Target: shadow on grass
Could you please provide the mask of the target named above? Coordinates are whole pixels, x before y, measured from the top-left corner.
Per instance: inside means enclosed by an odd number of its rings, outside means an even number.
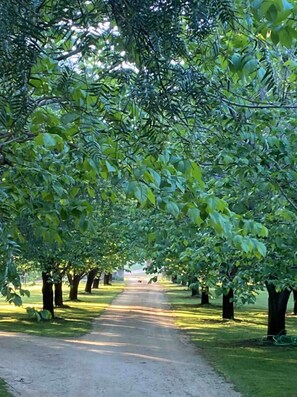
[[[0,314],[0,331],[17,332],[23,332],[33,335],[62,338],[67,337],[78,337],[90,332],[93,324],[93,320],[101,314],[117,295],[123,291],[123,285],[118,285],[109,289],[103,289],[99,291],[95,291],[91,294],[84,294],[81,290],[79,301],[71,301],[67,300],[68,296],[67,291],[64,295],[64,301],[67,307],[55,307],[55,318],[50,321],[41,321],[39,322],[29,319],[25,309],[27,307],[35,307],[38,311],[41,307],[40,303],[42,300],[40,291],[34,290],[31,299],[26,300],[23,307],[19,308],[13,307],[7,304],[1,305]]]
[[[189,304],[189,292],[175,286],[166,286],[171,291],[167,295],[174,313],[177,325],[187,334],[192,342],[199,348],[202,353],[225,378],[234,383],[243,396],[248,397],[297,397],[297,388],[296,369],[297,363],[296,346],[276,346],[265,341],[267,329],[267,307],[262,306],[265,297],[261,297],[261,305],[237,307],[235,311],[236,320],[223,321],[221,306],[215,305],[204,306]],[[297,335],[297,318],[289,315],[286,320],[288,335]]]

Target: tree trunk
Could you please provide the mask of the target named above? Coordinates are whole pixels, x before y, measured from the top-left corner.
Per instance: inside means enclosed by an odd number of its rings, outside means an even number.
[[[63,307],[63,302],[62,285],[62,281],[58,282],[60,283],[56,283],[54,284],[55,288],[55,295],[54,299],[55,301],[55,306],[58,307]]]
[[[102,273],[99,273],[95,279],[94,278],[93,285],[93,289],[97,289],[99,288],[100,278]]]
[[[222,315],[223,319],[234,319],[234,302],[233,304],[234,293],[233,289],[230,288],[227,294],[225,295],[224,293],[223,298],[223,302]]]
[[[191,296],[194,297],[198,297],[199,295],[199,286],[197,277],[194,277],[189,280],[189,284],[191,289]]]
[[[108,274],[104,274],[104,285],[111,285],[111,281],[112,275],[111,273],[106,273]]]
[[[74,300],[78,300],[78,289],[79,283],[81,279],[81,275],[77,275],[71,276],[73,275],[68,275],[68,278],[70,285],[69,299],[73,301]]]
[[[85,292],[90,293],[91,293],[92,287],[93,282],[97,273],[97,269],[94,269],[90,271],[89,272],[87,276],[87,280],[85,288]]]
[[[187,279],[184,277],[182,277],[181,281],[181,285],[184,286],[188,285],[187,284]]]
[[[273,339],[273,336],[280,335],[286,335],[285,322],[285,318],[288,300],[290,295],[291,291],[287,289],[277,292],[274,285],[266,283],[266,287],[269,295],[268,300],[268,322],[267,339],[269,340]]]
[[[177,275],[172,275],[171,279],[172,283],[177,283]]]
[[[43,302],[43,309],[51,312],[53,319],[54,317],[54,313],[53,294],[53,284],[50,275],[46,272],[42,272],[42,276],[43,284],[42,288]]]
[[[293,314],[296,315],[297,315],[297,289],[294,289],[293,292],[293,301],[294,299]]]
[[[202,286],[201,293],[201,305],[209,304],[209,287],[205,286],[203,288]]]

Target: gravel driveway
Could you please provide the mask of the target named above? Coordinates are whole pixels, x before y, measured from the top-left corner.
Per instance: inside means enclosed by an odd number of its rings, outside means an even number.
[[[94,323],[93,332],[77,339],[55,339],[21,334],[0,332],[0,377],[8,382],[15,396],[32,397],[174,397],[241,397],[234,389],[218,376],[199,354],[199,350],[186,341],[175,327],[162,288],[157,284],[148,285],[145,277],[130,276],[128,285],[124,292],[114,300],[112,305]]]

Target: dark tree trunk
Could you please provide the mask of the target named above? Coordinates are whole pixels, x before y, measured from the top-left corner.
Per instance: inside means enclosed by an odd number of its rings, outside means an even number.
[[[98,277],[96,277],[93,282],[93,284],[92,288],[94,289],[98,289],[99,287],[100,278]]]
[[[97,273],[97,269],[94,269],[90,271],[89,272],[87,276],[87,280],[85,288],[85,292],[90,293],[91,293],[92,287],[93,282]]]
[[[194,277],[189,280],[189,284],[191,289],[191,296],[194,297],[200,296],[199,295],[199,286],[197,277]]]
[[[172,275],[171,279],[172,283],[177,283],[177,275]]]
[[[297,315],[297,291],[295,288],[293,291],[293,301],[294,299],[293,314],[296,315]]]
[[[78,300],[78,289],[79,283],[81,279],[81,275],[77,275],[71,276],[73,275],[68,275],[68,278],[70,285],[69,299],[72,300]]]
[[[51,312],[53,319],[54,317],[54,310],[53,297],[54,299],[53,292],[53,284],[50,275],[46,272],[42,272],[42,276],[43,284],[42,288],[43,302],[43,309]]]
[[[187,282],[186,278],[183,277],[181,281],[181,285],[184,286],[188,285],[187,284]]]
[[[209,304],[209,288],[207,286],[203,286],[205,287],[202,287],[201,292],[201,305]]]
[[[106,273],[108,274],[104,274],[104,285],[111,285],[112,274],[110,273]]]
[[[56,283],[54,284],[55,288],[55,295],[54,299],[55,301],[55,306],[58,307],[63,307],[63,302],[62,285],[62,281],[58,282],[60,283]]]
[[[199,297],[199,288],[197,287],[194,288],[193,286],[191,289],[191,296],[194,297]]]
[[[268,300],[268,322],[267,339],[271,340],[273,336],[286,334],[285,323],[285,318],[288,300],[290,295],[291,291],[287,289],[277,292],[274,285],[266,283],[266,287],[269,295]]]
[[[223,295],[223,302],[222,315],[223,319],[234,319],[234,302],[233,304],[234,293],[233,289],[229,289],[229,292],[225,295]]]

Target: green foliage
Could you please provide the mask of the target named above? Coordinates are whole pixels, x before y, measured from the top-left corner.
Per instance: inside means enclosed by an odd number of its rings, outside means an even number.
[[[237,280],[241,290],[250,278],[257,283],[274,280],[280,289],[296,285],[296,275],[292,270],[296,249],[296,127],[293,83],[297,79],[294,48],[296,41],[296,4],[289,1],[255,1],[245,4],[223,0],[195,2],[161,2],[156,5],[151,1],[71,2],[53,0],[49,2],[2,2],[0,37],[0,116],[1,210],[4,214],[0,220],[4,233],[23,247],[23,258],[28,252],[29,234],[36,244],[30,259],[35,266],[50,267],[53,274],[64,265],[83,273],[93,266],[112,268],[117,261],[122,264],[134,255],[132,247],[137,247],[137,256],[156,259],[151,269],[195,275],[212,284],[222,281],[220,269],[227,263],[238,268]],[[19,281],[5,248],[3,254],[5,294],[12,293],[10,281],[19,289]],[[147,212],[143,221],[135,219],[136,210],[118,206],[118,200],[127,200]],[[133,240],[122,229],[129,223],[121,219],[121,212],[143,235]],[[105,216],[115,219],[104,232]],[[105,210],[105,205],[112,205],[118,216]],[[11,295],[12,300],[20,302],[17,296]]]
[[[47,310],[37,310],[33,307],[27,307],[26,310],[29,319],[35,320],[39,322],[40,321],[48,321],[52,319],[52,317],[51,313]]]

